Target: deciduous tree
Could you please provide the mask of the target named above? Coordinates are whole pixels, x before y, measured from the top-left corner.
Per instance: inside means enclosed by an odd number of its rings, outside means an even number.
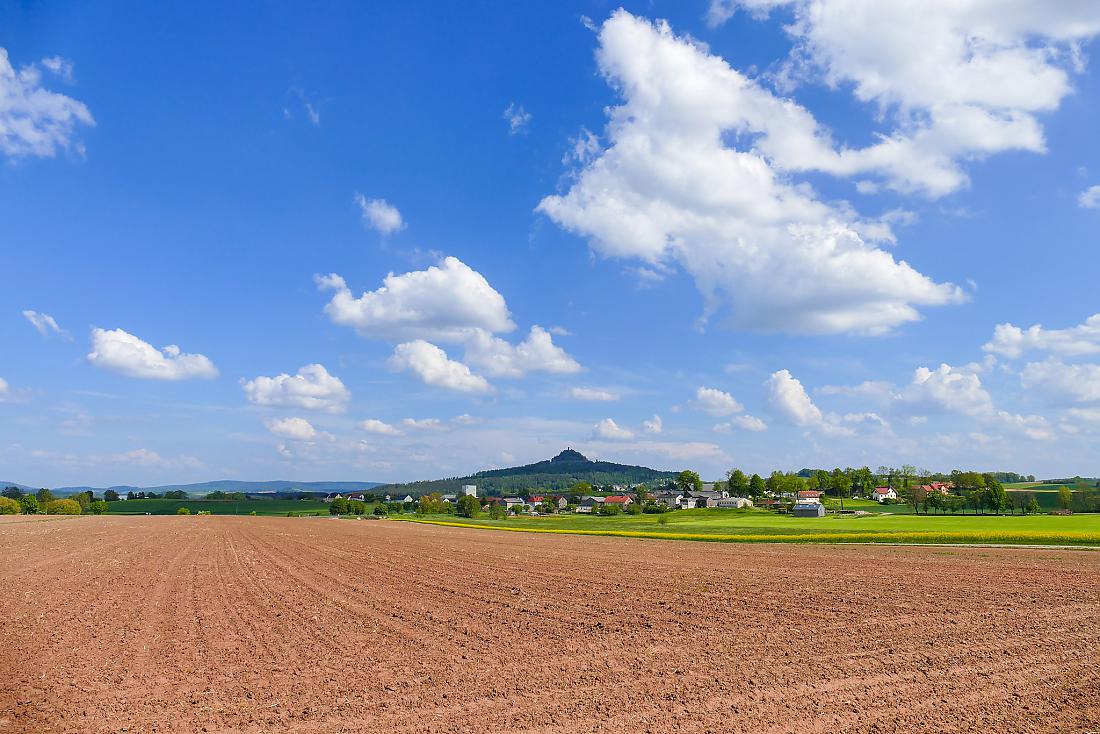
[[[760,475],[754,473],[749,480],[749,491],[750,495],[754,500],[763,497],[766,492],[766,482]]]
[[[739,469],[731,469],[727,474],[728,486],[728,490],[732,496],[744,497],[750,493],[749,481],[745,474]]]
[[[476,517],[480,511],[480,504],[477,498],[469,495],[463,495],[457,499],[456,511],[458,515],[470,518]]]
[[[677,475],[676,482],[677,487],[682,491],[686,492],[699,490],[702,484],[699,473],[689,470],[684,470]]]

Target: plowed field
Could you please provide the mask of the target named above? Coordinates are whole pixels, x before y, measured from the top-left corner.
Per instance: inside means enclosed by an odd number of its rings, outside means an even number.
[[[494,532],[389,522],[253,517],[142,517],[4,518],[0,525],[0,733],[17,732],[656,732],[1098,732],[1100,726],[1100,553],[1089,551],[841,546],[732,545]]]

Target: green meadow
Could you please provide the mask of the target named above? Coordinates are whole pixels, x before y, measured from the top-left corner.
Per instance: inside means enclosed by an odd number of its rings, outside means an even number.
[[[175,515],[180,507],[187,507],[193,514],[202,511],[215,515],[250,515],[253,511],[258,515],[285,515],[289,512],[310,513],[328,515],[328,504],[314,500],[271,499],[243,500],[203,500],[135,499],[109,502],[107,514],[134,515],[152,514],[157,515]]]
[[[609,517],[578,515],[555,515],[540,517],[514,517],[495,521],[484,516],[472,519],[449,516],[412,517],[412,521],[462,525],[516,531],[734,542],[867,542],[890,543],[957,543],[1100,546],[1100,515],[1031,515],[1027,516],[878,514],[858,517],[850,515],[828,515],[822,518],[800,518],[756,510],[728,510],[706,509],[676,511],[660,515],[621,515]]]

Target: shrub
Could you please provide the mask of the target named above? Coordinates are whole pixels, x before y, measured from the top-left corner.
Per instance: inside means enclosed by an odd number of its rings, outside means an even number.
[[[374,507],[373,512],[374,515],[380,517],[386,516],[388,513],[385,504],[379,504]]]
[[[212,514],[211,511],[207,510],[201,510],[196,513],[196,515],[201,516],[208,516]]]
[[[257,516],[257,512],[254,510],[249,513],[251,517],[252,516]]]
[[[179,515],[191,515],[191,510],[184,506],[177,509],[176,514]]]
[[[8,497],[0,496],[0,515],[9,515],[20,514],[22,508],[20,502]]]
[[[668,509],[665,505],[650,502],[646,504],[642,509],[642,512],[646,514],[662,514],[668,511]]]
[[[662,513],[657,519],[657,523],[663,526],[668,525],[670,520],[668,515]]]
[[[77,515],[81,514],[81,506],[77,501],[69,499],[50,500],[46,505],[46,510],[47,514],[60,515]]]
[[[94,514],[98,515],[102,514],[108,510],[108,505],[106,501],[102,500],[94,501],[89,504],[89,510]]]

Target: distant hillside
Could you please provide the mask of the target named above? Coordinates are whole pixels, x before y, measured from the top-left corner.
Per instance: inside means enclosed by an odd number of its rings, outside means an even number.
[[[0,489],[14,486],[20,489],[25,492],[30,491],[36,491],[38,488],[33,488],[13,482],[7,481],[0,481]]]
[[[523,466],[483,471],[464,477],[386,485],[379,488],[388,492],[399,491],[417,496],[434,492],[447,493],[458,492],[463,484],[477,484],[480,494],[505,494],[523,489],[558,491],[564,490],[581,481],[600,486],[623,484],[649,483],[674,477],[677,473],[636,466],[590,460],[575,450],[567,449],[551,459]]]
[[[233,480],[218,480],[206,482],[187,484],[176,484],[142,487],[120,485],[108,487],[75,486],[50,488],[55,496],[68,496],[82,492],[91,491],[98,496],[108,488],[120,493],[139,491],[152,492],[162,494],[167,491],[181,490],[191,495],[203,495],[216,490],[228,492],[240,492],[250,495],[264,495],[277,496],[282,494],[308,492],[325,494],[333,492],[364,491],[380,486],[378,482],[362,482],[324,481],[302,482],[287,480],[261,481],[256,482]],[[21,485],[11,483],[0,483],[1,487]],[[26,491],[28,487],[20,487]]]

